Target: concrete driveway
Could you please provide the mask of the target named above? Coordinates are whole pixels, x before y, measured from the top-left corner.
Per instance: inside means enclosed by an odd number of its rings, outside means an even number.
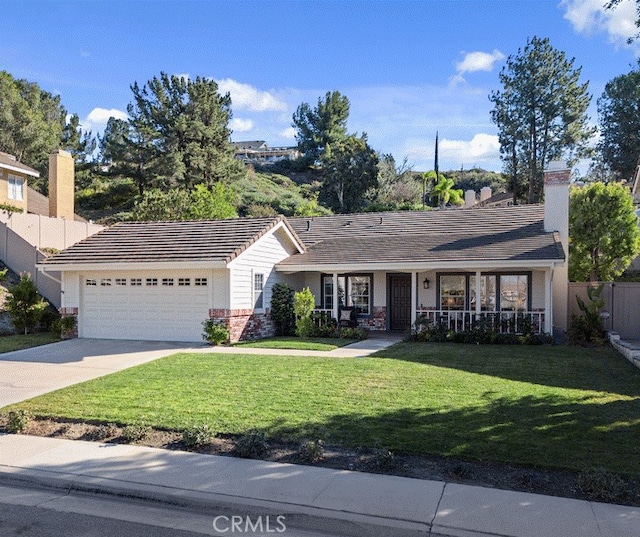
[[[202,347],[202,344],[158,342],[86,339],[74,339],[8,353],[0,354],[0,408],[26,399],[160,358],[183,350],[188,351]]]

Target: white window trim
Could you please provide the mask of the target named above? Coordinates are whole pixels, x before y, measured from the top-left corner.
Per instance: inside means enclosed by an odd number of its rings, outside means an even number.
[[[8,199],[16,201],[24,201],[24,186],[25,182],[24,178],[15,175],[9,174],[8,177]]]
[[[254,272],[252,269],[251,274],[251,287],[252,291],[251,295],[252,299],[252,306],[254,311],[263,312],[265,309],[265,283],[266,281],[264,272]],[[261,278],[261,287],[260,291],[261,299],[261,306],[256,306],[256,302],[258,298],[258,295],[256,287],[256,279],[259,275]]]

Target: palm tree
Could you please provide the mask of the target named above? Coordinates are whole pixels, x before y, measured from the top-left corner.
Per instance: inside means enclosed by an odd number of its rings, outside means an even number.
[[[434,185],[431,191],[430,198],[432,202],[437,204],[440,208],[444,208],[447,204],[460,205],[464,204],[464,195],[462,190],[454,188],[455,184],[453,180],[445,177],[443,174],[438,173],[436,178],[436,171],[430,171],[423,175],[425,181],[433,181]]]

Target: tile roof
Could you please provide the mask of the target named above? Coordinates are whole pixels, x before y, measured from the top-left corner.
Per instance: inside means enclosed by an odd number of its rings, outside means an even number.
[[[10,169],[24,173],[31,176],[37,177],[39,176],[39,172],[32,168],[22,163],[17,161],[15,157],[4,152],[0,152],[0,168]]]
[[[541,204],[509,207],[353,214],[308,218],[291,218],[290,223],[300,238],[308,247],[306,252],[294,255],[278,264],[281,268],[308,265],[400,263],[460,262],[477,260],[488,261],[517,261],[564,260],[564,253],[557,234],[544,231],[544,208]]]
[[[129,222],[119,223],[86,239],[43,261],[43,265],[179,262],[199,261],[208,262],[229,262],[280,222],[284,222],[294,236],[296,235],[282,216],[277,218],[233,219],[206,221],[140,222]]]
[[[30,187],[27,187],[28,192],[27,197],[27,212],[30,213],[45,216],[49,216],[49,198]],[[74,220],[77,222],[87,222],[87,220],[77,214],[74,214]]]

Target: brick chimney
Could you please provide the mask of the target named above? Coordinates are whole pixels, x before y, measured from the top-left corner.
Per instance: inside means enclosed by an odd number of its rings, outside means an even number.
[[[569,187],[571,175],[571,169],[567,167],[565,162],[559,161],[551,161],[544,172],[544,228],[546,232],[557,232],[559,236],[565,255],[565,265],[555,267],[552,278],[553,300],[553,319],[554,329],[566,330],[568,323],[567,315],[568,283],[569,231]]]
[[[49,157],[49,216],[74,221],[74,160],[72,156],[69,152],[60,149],[53,152]]]

